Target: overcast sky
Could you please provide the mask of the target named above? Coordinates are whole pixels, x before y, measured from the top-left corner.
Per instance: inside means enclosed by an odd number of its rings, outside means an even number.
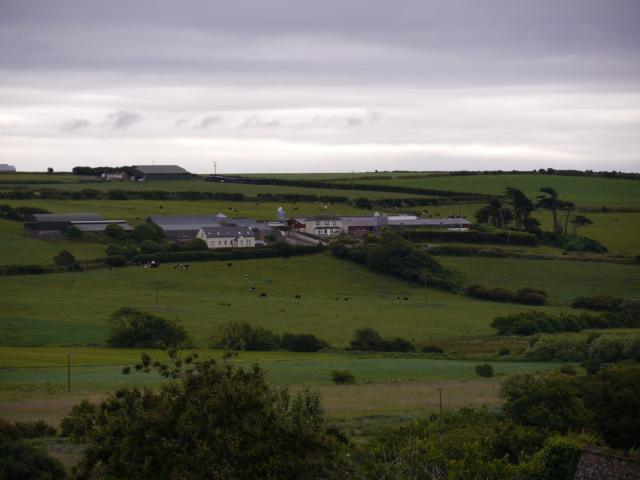
[[[210,172],[216,160],[219,172],[351,171],[403,169],[419,170],[563,168],[640,171],[640,0],[226,0],[76,0],[0,0],[0,163],[12,163],[20,170],[69,169],[77,165],[179,164],[195,172]]]

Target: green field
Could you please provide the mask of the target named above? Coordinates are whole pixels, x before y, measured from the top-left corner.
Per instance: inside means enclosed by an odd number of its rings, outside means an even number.
[[[65,249],[71,251],[78,260],[82,261],[105,256],[105,246],[97,243],[58,240],[53,241],[31,238],[24,235],[22,223],[0,219],[0,265],[13,264],[53,264],[53,256]]]
[[[92,189],[102,191],[117,190],[140,191],[160,191],[175,192],[186,191],[207,192],[242,193],[248,196],[256,196],[260,194],[294,194],[324,196],[341,196],[351,198],[366,197],[371,199],[392,198],[419,197],[420,195],[409,195],[404,193],[351,190],[346,184],[342,189],[323,188],[313,188],[271,185],[260,185],[227,183],[209,182],[201,180],[181,180],[179,181],[155,181],[139,183],[129,182],[108,182],[86,183],[72,182],[56,185],[23,184],[22,188],[39,190],[44,187],[69,191],[76,191],[84,189]],[[0,190],[3,186],[0,182]]]
[[[434,189],[487,194],[503,194],[506,187],[514,187],[522,190],[531,197],[538,195],[540,187],[551,187],[557,190],[561,199],[571,201],[581,206],[640,207],[640,182],[635,180],[583,177],[543,175],[506,175],[441,176],[430,176],[419,178],[397,178],[389,179],[357,180],[357,183]]]
[[[549,295],[549,303],[557,305],[569,305],[575,297],[599,294],[608,294],[633,299],[640,299],[640,268],[636,265],[573,261],[535,260],[467,257],[438,257],[444,265],[460,272],[471,282],[493,287],[516,289],[531,287],[545,290]]]
[[[445,409],[465,406],[493,406],[501,403],[498,393],[500,380],[506,375],[538,371],[558,367],[553,363],[513,362],[492,362],[498,378],[478,378],[474,371],[475,361],[408,358],[342,353],[299,354],[287,352],[242,352],[233,362],[248,367],[258,362],[266,370],[268,380],[274,384],[290,386],[311,385],[320,392],[324,408],[332,418],[348,418],[366,415],[395,415],[433,411],[437,408],[439,389],[443,394]],[[138,362],[141,351],[102,348],[56,347],[27,348],[21,347],[0,347],[0,417],[16,420],[41,419],[57,424],[75,403],[86,397],[96,401],[115,389],[126,385],[155,387],[160,384],[159,376],[136,373],[124,376],[121,367]],[[337,386],[330,384],[330,372],[335,369],[348,369],[357,377],[357,385]],[[67,352],[71,352],[71,393],[67,393]],[[166,358],[162,351],[147,351],[153,358],[161,360]],[[200,350],[199,355],[219,357],[221,352]]]
[[[522,306],[481,301],[436,290],[426,290],[395,278],[375,273],[351,262],[336,260],[327,253],[300,257],[237,261],[232,268],[226,268],[224,262],[193,263],[187,272],[177,271],[167,264],[158,269],[130,268],[32,276],[0,277],[0,288],[6,297],[0,317],[0,338],[3,345],[21,345],[104,344],[107,333],[106,317],[120,306],[132,306],[181,321],[193,336],[198,346],[207,346],[207,340],[224,321],[241,319],[282,332],[312,332],[337,346],[347,345],[357,327],[370,326],[389,336],[403,336],[421,345],[436,339],[493,333],[488,325],[496,315],[522,311]],[[268,294],[267,298],[259,298],[260,291]],[[298,301],[292,299],[297,293],[303,297]],[[242,279],[240,273],[247,273],[249,280]],[[248,292],[251,286],[256,286],[257,292]],[[398,296],[410,299],[397,301]]]

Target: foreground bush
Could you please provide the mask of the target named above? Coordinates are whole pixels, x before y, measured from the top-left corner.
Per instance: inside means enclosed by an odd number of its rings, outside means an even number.
[[[127,478],[131,480],[144,479],[278,479],[290,478],[314,480],[344,478],[346,456],[339,436],[326,426],[317,394],[305,388],[292,396],[286,389],[275,389],[266,382],[264,371],[257,366],[247,369],[214,360],[199,360],[195,354],[181,360],[172,352],[172,362],[167,365],[156,363],[146,356],[137,368],[147,372],[155,370],[165,377],[174,379],[155,390],[122,389],[107,398],[100,406],[96,424],[77,472],[77,477],[83,479]]]
[[[68,478],[63,466],[58,460],[51,457],[41,450],[16,439],[12,439],[0,433],[0,479],[13,480],[63,480]]]
[[[86,400],[82,400],[81,403],[73,406],[71,411],[61,422],[60,427],[62,436],[68,437],[75,442],[83,442],[87,440],[88,435],[93,429],[97,420],[98,406]]]
[[[137,347],[142,348],[160,348],[186,346],[190,345],[190,338],[185,329],[174,321],[165,319],[146,312],[141,311],[131,307],[123,307],[112,314],[108,321],[111,327],[107,343],[110,347],[131,348]]]

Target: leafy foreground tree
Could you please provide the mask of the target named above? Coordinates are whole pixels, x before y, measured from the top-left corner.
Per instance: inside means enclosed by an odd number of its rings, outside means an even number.
[[[61,463],[57,460],[51,457],[41,450],[25,443],[16,438],[12,438],[0,432],[0,479],[15,480],[65,480],[67,476]]]
[[[152,362],[146,354],[136,369],[146,372],[155,371],[171,380],[156,391],[127,388],[117,391],[101,404],[83,459],[75,472],[78,479],[254,479],[345,479],[348,458],[343,437],[325,426],[318,395],[307,389],[291,395],[284,389],[275,389],[266,384],[264,371],[257,366],[247,369],[232,365],[226,361],[200,360],[195,353],[181,360],[175,352],[170,352],[171,363]]]

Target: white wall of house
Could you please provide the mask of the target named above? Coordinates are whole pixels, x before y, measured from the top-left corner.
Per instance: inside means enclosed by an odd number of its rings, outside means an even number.
[[[234,248],[251,248],[255,247],[255,237],[251,236],[241,236],[217,237],[207,238],[206,234],[201,229],[196,236],[205,241],[209,249]]]
[[[307,219],[304,232],[307,233],[319,236],[333,236],[343,234],[345,227],[343,220],[339,218],[332,219]]]

